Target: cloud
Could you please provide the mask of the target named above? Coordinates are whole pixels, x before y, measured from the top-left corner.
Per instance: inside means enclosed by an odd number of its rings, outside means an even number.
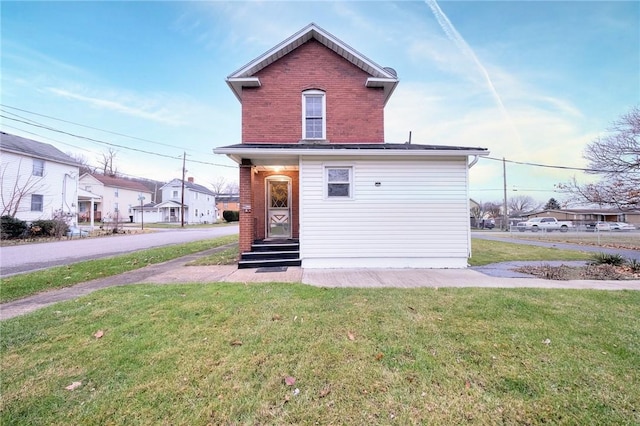
[[[169,111],[165,106],[157,107],[157,105],[162,103],[157,100],[149,99],[134,99],[129,95],[124,96],[120,95],[114,96],[119,99],[117,100],[83,94],[64,89],[52,87],[46,89],[51,93],[64,98],[76,100],[90,105],[95,108],[108,110],[135,117],[171,125],[184,125],[188,123],[180,115]],[[127,105],[122,101],[127,101],[132,105]]]

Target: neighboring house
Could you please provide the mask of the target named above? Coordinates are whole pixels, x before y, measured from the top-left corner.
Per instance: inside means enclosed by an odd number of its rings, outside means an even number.
[[[134,215],[133,208],[139,205],[143,196],[143,202],[148,202],[152,200],[152,192],[145,186],[138,182],[127,179],[117,177],[85,173],[80,178],[80,189],[84,193],[79,202],[79,216],[81,221],[92,222],[92,216],[95,221],[110,222],[132,222]]]
[[[248,260],[255,240],[299,240],[299,264],[307,268],[374,267],[397,268],[465,268],[470,253],[468,170],[479,157],[490,154],[485,148],[471,147],[384,143],[384,107],[398,83],[396,71],[380,66],[316,25],[311,24],[230,75],[226,82],[242,105],[242,143],[215,149],[215,153],[227,155],[239,164],[240,212],[240,248],[244,260]]]
[[[225,210],[238,211],[240,210],[239,198],[239,194],[217,194],[216,197],[216,201],[217,217],[219,221],[222,217],[222,214]]]
[[[573,221],[574,224],[581,225],[592,222],[600,221],[613,222],[624,222],[636,225],[636,227],[640,226],[640,210],[601,209],[563,209],[559,210],[549,209],[525,215],[526,218],[541,217],[554,217],[558,220],[566,220]]]
[[[184,205],[184,223],[188,224],[209,223],[215,223],[217,219],[215,195],[211,190],[201,185],[194,183],[194,178],[190,177],[184,183],[184,200],[182,196],[183,181],[180,179],[174,179],[168,183],[161,187],[163,202],[154,206],[151,210],[156,209],[158,213],[159,222],[177,222],[182,223],[182,211]],[[145,216],[148,212],[145,208]]]
[[[78,188],[79,164],[72,158],[51,145],[0,131],[0,166],[2,215],[10,215],[28,222],[41,219],[52,219],[54,214],[63,213],[69,220],[70,224],[76,224]]]

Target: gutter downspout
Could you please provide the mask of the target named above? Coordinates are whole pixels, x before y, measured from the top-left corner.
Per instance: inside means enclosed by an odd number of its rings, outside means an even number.
[[[469,223],[468,242],[468,257],[469,259],[472,255],[471,242],[471,238],[470,225]],[[467,170],[471,169],[479,160],[479,156],[478,155],[474,155],[474,157],[472,161],[468,164],[468,168]],[[469,177],[467,172],[467,211],[470,211],[470,207],[468,183]]]

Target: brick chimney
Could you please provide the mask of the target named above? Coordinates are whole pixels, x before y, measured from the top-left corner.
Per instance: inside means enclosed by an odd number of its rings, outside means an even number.
[[[188,182],[190,183],[194,183],[194,178],[192,177],[188,177]]]

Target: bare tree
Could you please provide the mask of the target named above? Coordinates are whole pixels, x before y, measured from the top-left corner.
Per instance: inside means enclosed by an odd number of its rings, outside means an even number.
[[[608,130],[608,135],[593,141],[586,146],[583,156],[589,163],[589,173],[600,176],[600,180],[596,183],[590,184],[579,184],[575,178],[568,182],[559,184],[558,187],[568,196],[570,202],[586,204],[597,204],[603,206],[613,206],[623,209],[637,209],[640,205],[640,108],[636,106],[631,111],[615,121]]]
[[[4,183],[9,176],[7,175],[12,173],[8,171],[8,164],[5,164],[0,170],[0,201],[2,204],[2,212],[1,216],[7,215],[13,217],[20,211],[26,210],[22,205],[24,199],[27,195],[44,191],[46,187],[45,180],[46,175],[40,176],[35,176],[31,173],[25,173],[29,177],[25,180],[21,180],[21,170],[22,162],[20,159],[15,173],[14,184],[7,192]]]
[[[83,155],[70,152],[65,153],[75,160],[79,165],[79,171],[80,175],[87,173],[96,173],[96,167],[90,165],[88,159]]]
[[[526,213],[531,212],[540,208],[542,204],[534,200],[531,196],[520,195],[512,197],[508,200],[508,209],[510,214],[516,215],[520,215]]]
[[[213,191],[215,195],[219,195],[223,193],[227,183],[226,179],[222,176],[220,176],[214,181],[209,183],[213,187]]]
[[[113,162],[118,152],[112,148],[109,148],[107,152],[103,152],[98,159],[98,163],[102,171],[105,176],[113,176],[117,175],[117,168],[114,168]]]
[[[238,194],[239,192],[239,187],[238,182],[234,181],[230,182],[225,186],[225,192],[229,194]]]

